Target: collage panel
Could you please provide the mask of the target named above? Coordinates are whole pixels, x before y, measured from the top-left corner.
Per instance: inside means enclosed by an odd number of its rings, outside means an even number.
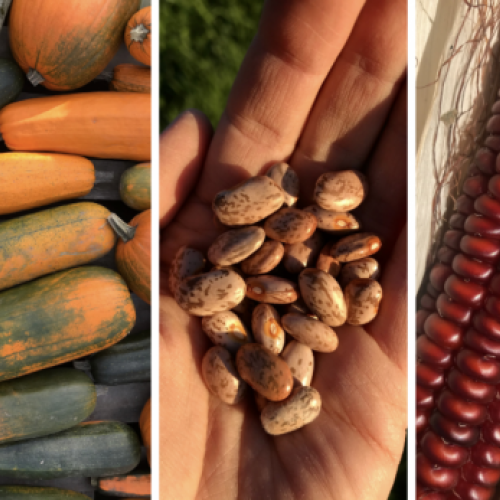
[[[118,497],[151,498],[151,476],[148,456],[151,385],[151,294],[150,286],[151,220],[151,79],[150,75],[151,5],[145,0],[10,0],[0,2],[0,496],[1,500],[100,500]]]
[[[159,442],[159,499],[313,499],[407,499],[405,439],[407,423],[407,1],[361,1],[237,0],[160,1],[160,193]]]

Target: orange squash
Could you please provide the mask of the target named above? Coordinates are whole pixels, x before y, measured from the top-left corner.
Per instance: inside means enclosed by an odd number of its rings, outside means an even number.
[[[142,163],[129,168],[122,175],[120,179],[120,196],[123,202],[128,206],[136,210],[141,211],[151,208],[151,163]]]
[[[151,64],[151,7],[145,7],[133,15],[127,24],[125,31],[125,43],[130,53],[135,59],[144,64],[150,66]]]
[[[138,498],[150,497],[151,493],[151,474],[131,474],[129,475],[117,476],[98,478],[92,478],[91,483],[94,488],[103,493],[109,495],[122,497],[126,495]]]
[[[110,89],[121,92],[130,92],[151,93],[151,72],[149,68],[147,68],[132,64],[122,64],[116,66],[113,71],[113,78],[110,84]]]
[[[148,462],[150,465],[151,461],[150,457],[151,453],[151,398],[146,403],[141,413],[139,421],[140,431],[143,443],[146,449]]]
[[[71,155],[31,153],[1,153],[0,158],[0,214],[8,214],[35,207],[46,205],[67,199],[76,198],[88,194],[94,186],[95,178],[94,167],[91,161],[82,157]]]
[[[139,8],[140,0],[66,0],[62,3],[58,0],[16,0],[12,5],[9,23],[10,45],[14,57],[33,85],[42,84],[47,88],[53,90],[70,90],[79,88],[92,80],[103,71],[119,48],[122,33],[129,19]]]
[[[9,149],[19,151],[44,151],[68,153],[91,157],[144,161],[149,161],[151,156],[150,135],[150,95],[137,93],[94,92],[36,98],[10,104],[0,110],[0,132]]]

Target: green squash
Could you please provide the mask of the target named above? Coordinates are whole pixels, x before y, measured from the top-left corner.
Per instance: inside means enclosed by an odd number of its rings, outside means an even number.
[[[19,486],[0,486],[0,498],[3,500],[91,500],[88,496],[75,492],[69,490],[65,490],[57,488],[47,487]]]

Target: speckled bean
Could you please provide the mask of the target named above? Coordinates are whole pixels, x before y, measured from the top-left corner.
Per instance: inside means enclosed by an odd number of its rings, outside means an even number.
[[[301,295],[308,308],[319,317],[319,319],[328,325],[333,327],[342,325],[346,320],[347,313],[344,297],[341,289],[335,278],[321,270],[315,269],[306,269],[299,274],[299,284]]]
[[[298,314],[285,314],[282,319],[282,326],[295,340],[311,348],[312,350],[325,353],[332,352],[338,347],[338,339],[336,334],[333,329],[321,321],[309,316]]]
[[[271,401],[280,401],[286,398],[291,392],[293,385],[293,377],[289,367],[283,359],[269,351],[259,344],[253,343],[249,343],[240,348],[236,356],[236,365],[241,378],[247,382],[251,387],[267,399]]]
[[[257,251],[241,263],[241,268],[244,273],[250,275],[256,275],[269,273],[271,271],[279,264],[283,257],[285,249],[281,242],[271,240],[265,242]]]
[[[341,265],[338,259],[335,258],[330,255],[330,253],[333,243],[329,243],[324,246],[320,253],[316,262],[316,268],[321,270],[329,274],[335,278],[338,276],[341,269]]]
[[[226,225],[233,226],[253,224],[267,217],[279,209],[282,205],[284,201],[284,192],[273,180],[266,176],[256,176],[245,181],[230,189],[219,192],[215,197],[213,204],[213,211],[221,222]]]
[[[380,269],[378,263],[375,259],[369,257],[346,263],[346,264],[342,267],[338,281],[344,289],[350,281],[361,278],[364,279],[378,279],[380,273]]]
[[[377,252],[381,247],[381,240],[375,235],[371,233],[358,233],[343,238],[332,246],[331,251],[331,255],[342,263],[349,262],[370,256]]]
[[[296,204],[299,196],[300,188],[299,179],[295,171],[291,169],[287,163],[281,162],[272,166],[267,173],[267,176],[271,178],[278,186],[280,186],[284,193],[284,203],[288,206],[292,206]]]
[[[382,299],[382,289],[380,285],[377,281],[368,279],[355,279],[349,283],[345,289],[345,296],[347,307],[347,322],[352,325],[363,325],[368,323],[374,319],[378,313],[379,305]]]
[[[218,269],[206,273],[186,278],[179,285],[175,294],[175,298],[179,306],[191,314],[198,316],[209,316],[221,311],[226,311],[232,309],[242,301],[245,297],[246,285],[243,279],[234,271],[227,269]]]
[[[208,249],[208,258],[215,266],[229,266],[241,262],[260,248],[265,240],[265,232],[261,227],[255,226],[251,226],[228,231],[219,235]]]
[[[264,224],[264,229],[268,237],[275,240],[290,244],[301,242],[307,240],[314,232],[316,228],[316,219],[313,214],[294,208],[283,208],[268,218]]]
[[[249,298],[260,302],[272,304],[286,304],[294,302],[298,297],[298,287],[294,282],[278,277],[270,275],[263,275],[261,276],[251,277],[246,279],[247,288],[246,293]]]
[[[318,416],[321,410],[321,398],[319,392],[310,386],[296,387],[291,397],[286,400],[278,403],[268,403],[261,412],[261,422],[266,432],[272,435],[282,435],[299,429],[315,420]]]
[[[353,215],[347,212],[335,212],[330,210],[326,210],[315,204],[304,209],[304,211],[312,213],[317,218],[317,228],[330,233],[341,234],[352,232],[360,229],[360,223]]]
[[[285,334],[283,329],[280,324],[280,316],[274,307],[268,304],[258,304],[253,311],[251,323],[252,331],[255,341],[259,343],[272,352],[278,355],[283,349],[285,341]]]
[[[283,260],[283,264],[285,268],[289,273],[296,274],[300,273],[304,269],[311,266],[317,259],[323,245],[324,239],[321,233],[316,231],[311,237],[303,242],[286,245]]]
[[[172,294],[175,294],[180,282],[186,278],[201,273],[205,270],[206,260],[204,256],[200,251],[182,245],[177,252],[171,264],[169,272],[169,288]]]
[[[214,346],[207,351],[202,361],[202,373],[206,386],[212,394],[227,404],[232,405],[238,404],[244,396],[247,386],[238,373],[230,353],[223,346]]]
[[[317,179],[314,195],[315,202],[321,207],[325,209],[340,212],[348,212],[359,206],[367,196],[368,186],[365,176],[358,171],[348,170],[344,171],[329,172],[322,175]]]
[[[212,341],[214,343],[223,346],[234,355],[240,347],[244,344],[252,341],[250,333],[236,314],[230,311],[217,312],[212,316],[207,316],[202,319],[202,329]]]
[[[314,369],[314,357],[312,349],[308,346],[292,339],[287,345],[283,351],[281,356],[287,363],[291,371],[294,378],[295,385],[309,386],[312,380]]]

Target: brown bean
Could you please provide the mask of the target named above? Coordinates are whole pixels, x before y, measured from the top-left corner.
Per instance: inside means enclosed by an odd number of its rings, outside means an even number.
[[[336,334],[333,329],[321,321],[309,316],[298,314],[285,314],[282,319],[282,326],[294,339],[316,351],[325,353],[332,352],[338,347],[338,339]]]
[[[318,269],[306,269],[299,274],[299,285],[302,297],[308,308],[319,317],[319,319],[328,325],[333,327],[342,325],[346,319],[346,305],[342,291],[336,280],[330,275]]]
[[[315,420],[318,416],[321,410],[321,398],[319,393],[316,389],[306,386],[294,388],[293,394],[287,400],[276,403],[268,403],[261,412],[261,422],[265,431],[271,435],[282,435],[299,429]]]
[[[354,261],[346,263],[342,269],[338,281],[344,289],[350,281],[360,278],[367,279],[377,279],[380,274],[380,269],[378,263],[375,259],[368,257],[369,258],[364,258]]]
[[[314,195],[315,202],[321,207],[325,209],[340,212],[347,212],[352,210],[361,204],[367,196],[368,186],[365,176],[358,171],[350,170],[329,172],[322,175],[317,179]]]
[[[230,310],[238,305],[245,298],[246,285],[243,279],[234,271],[227,269],[217,269],[206,273],[186,278],[179,285],[175,294],[175,298],[179,306],[191,314],[198,316],[205,316],[212,315],[218,312]]]
[[[278,186],[280,186],[284,193],[284,203],[290,207],[296,204],[297,200],[298,200],[300,188],[299,179],[295,171],[290,168],[288,164],[283,161],[272,166],[266,175],[272,179]]]
[[[256,306],[253,311],[251,323],[252,331],[255,341],[259,343],[272,352],[278,355],[283,349],[285,341],[285,334],[283,329],[280,324],[280,316],[274,307],[268,304],[263,303]]]
[[[338,259],[331,256],[330,253],[333,243],[329,243],[324,246],[319,255],[316,264],[316,268],[321,270],[329,274],[336,279],[341,269],[341,265]]]
[[[217,237],[208,250],[208,258],[215,266],[229,266],[241,262],[260,248],[265,240],[265,232],[261,227],[255,226],[241,228],[232,230],[223,233]]]
[[[295,385],[309,386],[312,380],[314,369],[314,356],[311,348],[310,347],[295,340],[291,340],[287,345],[281,354],[282,358],[286,361],[291,371],[294,378]]]
[[[283,265],[288,272],[292,274],[298,274],[304,269],[311,266],[317,259],[323,245],[324,240],[322,234],[316,231],[311,237],[303,242],[286,245],[283,260]]]
[[[349,262],[370,256],[377,252],[381,247],[381,240],[375,235],[371,233],[358,233],[343,238],[332,246],[331,251],[331,256],[337,259],[342,263]]]
[[[249,343],[241,347],[236,356],[236,366],[241,377],[255,390],[270,401],[280,401],[286,398],[291,392],[293,385],[293,378],[290,369],[284,360],[269,351],[259,344],[253,343]]]
[[[316,219],[313,214],[294,208],[283,208],[268,218],[264,224],[264,229],[268,237],[275,240],[290,244],[301,242],[307,240],[314,232],[316,228]]]
[[[241,263],[241,268],[244,273],[250,275],[254,275],[265,274],[271,271],[279,264],[283,257],[285,249],[281,242],[271,240],[265,242],[254,254],[250,256]]]
[[[236,314],[230,311],[224,311],[216,313],[212,316],[207,316],[202,319],[202,329],[212,341],[214,344],[223,346],[234,355],[240,347],[244,344],[252,341],[251,337],[249,332],[240,319]]]
[[[215,197],[213,204],[213,211],[221,222],[226,225],[233,226],[253,224],[267,217],[279,209],[282,205],[284,201],[284,192],[273,180],[266,176],[257,176],[249,179],[232,188],[218,193]]]
[[[203,254],[198,250],[185,246],[181,246],[177,252],[170,266],[169,273],[169,288],[172,294],[175,294],[180,282],[188,277],[202,273],[205,269],[206,264],[206,260]]]
[[[363,325],[368,323],[374,319],[378,313],[379,305],[382,299],[382,289],[380,285],[377,281],[369,279],[355,279],[348,284],[345,290],[345,296],[347,307],[347,322],[352,325]]]
[[[249,298],[257,301],[272,304],[286,304],[294,302],[298,297],[298,287],[294,282],[278,277],[270,275],[263,275],[254,277],[247,278],[246,282],[247,288],[246,293]]]
[[[304,209],[304,211],[312,213],[317,218],[317,228],[327,232],[338,234],[343,234],[359,230],[360,228],[360,223],[353,215],[347,212],[337,212],[323,209],[317,205],[313,205]]]
[[[247,386],[238,373],[230,353],[223,346],[214,346],[207,351],[202,361],[202,372],[203,378],[207,387],[212,394],[227,404],[232,405],[238,404],[243,398],[246,391]]]

